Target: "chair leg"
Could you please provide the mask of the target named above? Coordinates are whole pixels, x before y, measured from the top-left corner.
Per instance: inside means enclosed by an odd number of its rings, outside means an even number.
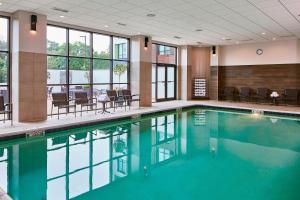
[[[3,113],[4,117],[3,123],[5,123],[6,119],[6,115],[4,111],[4,115]]]

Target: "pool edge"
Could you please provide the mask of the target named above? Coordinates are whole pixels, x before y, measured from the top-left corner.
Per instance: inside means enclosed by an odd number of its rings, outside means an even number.
[[[122,116],[113,116],[109,118],[94,119],[92,120],[79,122],[74,122],[66,124],[54,125],[48,127],[38,128],[33,128],[26,130],[22,130],[14,131],[2,134],[0,134],[0,142],[17,139],[26,138],[28,134],[30,134],[34,132],[44,134],[49,134],[57,131],[61,131],[73,128],[77,128],[83,126],[88,126],[106,123],[109,122],[113,122],[121,120],[131,119],[135,117],[144,117],[149,116],[154,114],[158,114],[166,112],[172,112],[194,108],[208,108],[229,110],[233,111],[252,112],[253,108],[241,107],[235,106],[215,105],[199,103],[193,103],[195,104],[184,105],[168,108],[156,110],[150,110],[142,112],[138,114],[134,113],[129,113]],[[300,113],[274,110],[264,109],[257,109],[263,111],[265,115],[277,115],[281,116],[300,117]]]

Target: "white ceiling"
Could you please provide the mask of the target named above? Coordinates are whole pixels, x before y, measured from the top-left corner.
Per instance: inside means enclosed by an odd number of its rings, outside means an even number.
[[[136,35],[140,34],[152,36],[154,40],[180,45],[190,44],[194,46],[198,42],[211,45],[221,45],[250,42],[259,42],[286,39],[289,38],[300,38],[300,0],[0,0],[1,4],[0,11],[11,12],[18,10],[24,10],[31,11],[47,15],[49,20],[55,21],[113,32],[129,35]],[[63,13],[53,10],[54,7],[68,10],[68,13]],[[150,13],[157,14],[152,18],[145,16]],[[197,33],[196,29],[202,29],[203,31]],[[121,26],[117,23],[123,23],[127,26]],[[178,36],[182,39],[175,39],[174,36]],[[64,18],[59,17],[64,14]],[[109,28],[104,26],[109,24]],[[228,38],[232,39],[227,42]]]

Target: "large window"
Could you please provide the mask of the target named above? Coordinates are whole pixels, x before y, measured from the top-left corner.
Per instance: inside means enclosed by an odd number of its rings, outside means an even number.
[[[96,97],[102,93],[109,89],[124,89],[129,88],[129,52],[129,39],[78,30],[77,30],[49,25],[47,29],[48,51],[48,87],[49,103],[48,105],[49,111],[51,106],[51,93],[56,92],[67,92],[70,98],[73,98],[76,91],[87,91],[90,97]]]
[[[5,104],[6,102],[7,104],[10,100],[10,61],[9,54],[10,56],[9,50],[10,52],[9,37],[9,18],[4,17],[0,17],[0,95],[4,97]]]
[[[172,100],[176,99],[177,71],[177,48],[158,44],[153,44],[152,49],[152,102],[161,101]]]

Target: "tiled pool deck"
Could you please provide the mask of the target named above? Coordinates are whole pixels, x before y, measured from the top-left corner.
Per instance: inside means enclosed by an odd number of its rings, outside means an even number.
[[[255,109],[262,110],[266,112],[299,115],[300,117],[300,107],[286,106],[278,106],[259,104],[255,104],[232,102],[206,101],[173,101],[169,102],[155,103],[152,107],[146,108],[134,108],[130,110],[125,111],[124,109],[120,109],[110,114],[104,114],[98,113],[95,116],[95,112],[84,113],[81,117],[79,112],[76,118],[73,114],[66,115],[68,116],[62,115],[58,121],[57,116],[54,116],[46,121],[38,123],[17,123],[15,122],[13,126],[10,126],[10,122],[6,122],[5,124],[0,123],[0,140],[6,139],[12,137],[26,133],[38,132],[50,129],[59,129],[68,126],[77,126],[82,124],[86,124],[99,122],[109,120],[115,120],[119,118],[123,118],[130,117],[138,115],[164,111],[185,107],[194,106],[207,106],[227,108],[242,109],[252,110]]]

